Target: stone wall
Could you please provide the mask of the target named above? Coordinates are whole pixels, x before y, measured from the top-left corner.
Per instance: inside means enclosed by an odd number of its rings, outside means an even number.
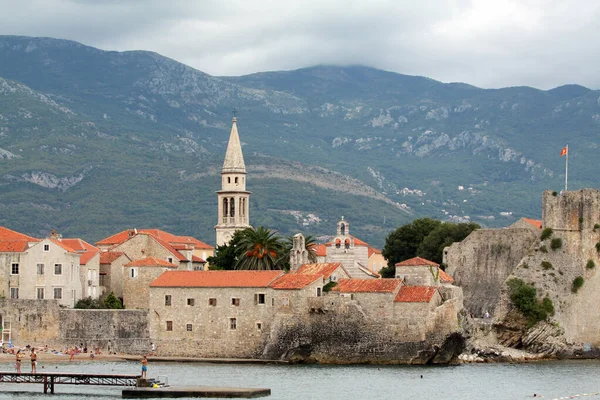
[[[600,191],[596,189],[584,189],[577,191],[571,191],[563,192],[555,196],[552,191],[547,190],[543,192],[542,207],[543,228],[549,227],[555,230],[589,230],[593,229],[594,225],[600,223]]]
[[[23,346],[30,344],[43,345],[48,344],[49,346],[61,344],[59,333],[61,322],[59,316],[59,306],[57,302],[53,300],[26,300],[0,299],[0,315],[4,321],[10,322],[11,335],[13,343]]]
[[[502,229],[482,229],[474,231],[464,240],[453,244],[445,250],[446,271],[454,278],[456,285],[462,287],[464,294],[464,304],[468,311],[478,316],[482,316],[486,311],[493,313],[500,296],[500,289],[506,279],[525,256],[539,238],[540,231],[536,229],[520,229],[504,228]]]

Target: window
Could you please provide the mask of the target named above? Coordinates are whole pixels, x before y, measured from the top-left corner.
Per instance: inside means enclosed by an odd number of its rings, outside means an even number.
[[[237,329],[237,322],[236,318],[230,318],[230,329],[233,330]]]
[[[265,294],[263,293],[257,293],[259,294],[255,294],[255,304],[265,304]]]
[[[53,293],[54,291],[54,299],[62,299],[62,288],[54,288]]]
[[[44,244],[43,249],[44,252],[48,252],[50,249],[49,244]]]
[[[171,301],[172,299],[171,295],[165,295],[165,306],[171,306]]]
[[[321,295],[322,289],[321,287],[317,287],[316,289],[316,293],[317,297],[320,297]]]
[[[19,264],[17,263],[12,263],[11,270],[11,274],[16,275],[20,274],[19,273]]]
[[[209,306],[216,306],[217,304],[217,299],[215,298],[209,298],[208,303]]]
[[[41,263],[38,263],[37,266],[37,275],[44,275],[45,264]]]
[[[195,304],[195,299],[193,298],[188,298],[187,301],[187,305],[190,306],[194,306]]]
[[[232,298],[231,301],[231,305],[234,306],[239,306],[240,304],[240,299],[238,298]]]
[[[227,179],[229,184],[230,182],[231,184],[231,177],[229,177]]]
[[[275,299],[273,296],[272,301],[272,306],[275,306]]]
[[[167,260],[169,263],[173,263],[173,257],[168,257]]]
[[[62,264],[55,264],[54,267],[54,274],[57,275],[62,275]]]
[[[37,295],[36,298],[40,300],[43,300],[44,298],[44,288],[40,287],[39,286],[36,290]]]
[[[282,305],[285,306],[289,306],[289,298],[287,297],[283,297],[282,300]]]
[[[238,184],[238,177],[235,177],[235,184]]]
[[[137,278],[138,274],[138,272],[137,268],[133,267],[130,270],[130,275],[129,273],[130,278],[134,279]]]
[[[192,324],[187,324],[186,327],[186,331],[190,332],[193,331],[193,327]]]
[[[19,297],[19,288],[10,287],[10,295],[11,299],[18,299]]]
[[[166,321],[166,331],[173,331],[173,321]]]
[[[256,325],[257,330],[260,330],[258,331],[262,330],[262,322],[257,322]]]

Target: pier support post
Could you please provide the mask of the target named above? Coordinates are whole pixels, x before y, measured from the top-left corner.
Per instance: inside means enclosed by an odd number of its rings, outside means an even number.
[[[44,394],[47,394],[48,388],[48,377],[46,376],[44,376],[43,384],[44,386]]]

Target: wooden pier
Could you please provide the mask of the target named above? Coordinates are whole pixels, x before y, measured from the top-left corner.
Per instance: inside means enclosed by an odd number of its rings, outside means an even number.
[[[0,372],[0,383],[34,383],[43,384],[44,389],[44,393],[48,393],[49,390],[52,395],[55,391],[55,385],[59,384],[78,385],[111,386],[137,386],[140,375],[100,374],[70,373],[27,373],[5,372]]]

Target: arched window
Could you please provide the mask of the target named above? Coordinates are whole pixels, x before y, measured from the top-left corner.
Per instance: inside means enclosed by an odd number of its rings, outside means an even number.
[[[228,200],[227,198],[223,198],[223,215],[224,217],[228,217],[229,216],[228,211]]]
[[[336,238],[335,244],[336,248],[340,248],[341,244],[341,240],[338,238],[337,240]]]
[[[351,240],[347,239],[345,241],[345,248],[348,249],[350,248],[350,241]]]
[[[233,198],[230,198],[230,217],[235,217],[235,198],[231,197]]]
[[[345,235],[346,229],[346,227],[344,223],[342,223],[341,226],[341,235]]]
[[[235,177],[235,184],[238,184],[238,177]]]

